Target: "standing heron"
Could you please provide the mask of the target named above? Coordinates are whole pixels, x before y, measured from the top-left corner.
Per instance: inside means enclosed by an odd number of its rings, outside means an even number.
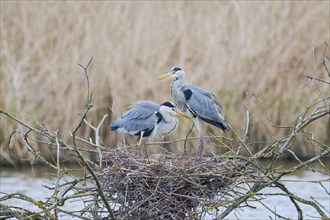
[[[111,123],[110,127],[112,131],[117,131],[122,133],[126,133],[140,137],[139,146],[143,137],[150,137],[163,136],[171,133],[175,131],[178,125],[178,121],[176,117],[177,113],[185,117],[189,117],[176,111],[173,104],[170,102],[165,102],[160,105],[151,101],[144,101],[146,100],[133,103],[129,110],[122,116]]]
[[[185,72],[181,68],[177,67],[173,67],[164,75],[157,78],[159,81],[168,77],[172,80],[171,87],[171,95],[174,102],[177,108],[179,108],[182,112],[190,114],[193,118],[200,135],[200,142],[197,154],[198,159],[201,157],[204,143],[202,132],[202,126],[201,122],[204,121],[217,127],[225,131],[230,130],[230,127],[221,114],[222,105],[217,101],[217,97],[213,94],[196,86],[187,84],[184,83],[185,76]]]

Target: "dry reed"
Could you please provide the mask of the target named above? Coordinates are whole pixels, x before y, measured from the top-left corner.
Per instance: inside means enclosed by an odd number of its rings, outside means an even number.
[[[56,219],[63,214],[81,219],[115,219],[119,217],[123,219],[201,219],[209,214],[220,220],[238,208],[251,208],[250,201],[260,202],[270,212],[277,217],[285,219],[275,208],[267,206],[262,200],[266,197],[273,196],[287,196],[296,209],[298,219],[303,219],[304,212],[299,203],[307,205],[314,209],[322,219],[327,218],[325,207],[313,198],[307,199],[294,194],[282,183],[281,178],[286,175],[294,173],[302,168],[308,168],[314,162],[319,161],[321,169],[313,169],[314,172],[328,173],[329,168],[321,161],[330,154],[330,147],[315,139],[312,134],[305,130],[308,125],[325,118],[330,114],[329,101],[330,97],[326,97],[320,92],[321,98],[312,105],[307,107],[304,113],[297,118],[297,122],[285,137],[253,154],[246,143],[249,126],[248,119],[243,137],[237,137],[240,142],[239,146],[226,146],[219,138],[212,137],[220,143],[230,151],[218,156],[209,151],[204,157],[197,159],[186,154],[150,154],[134,146],[124,146],[117,148],[103,148],[100,144],[99,130],[107,115],[95,127],[87,121],[86,117],[92,108],[88,69],[92,62],[92,58],[87,65],[80,65],[84,71],[88,89],[85,109],[70,136],[72,144],[68,144],[58,137],[58,129],[54,132],[48,130],[46,125],[39,124],[40,129],[21,121],[10,114],[0,110],[0,114],[26,129],[16,132],[28,147],[26,148],[35,159],[29,162],[33,163],[38,159],[51,168],[57,170],[56,181],[46,188],[55,192],[44,201],[35,199],[20,192],[8,193],[1,192],[0,214],[4,218],[45,218]],[[81,166],[86,172],[83,178],[65,179],[72,172],[61,165],[63,159],[60,153],[64,151],[70,155],[70,160],[78,160]],[[307,160],[301,159],[291,150],[294,142],[300,134],[313,148],[315,155]],[[25,208],[1,204],[3,202],[17,198],[38,207],[43,211],[33,212]],[[52,162],[48,162],[34,146],[38,143],[49,149],[56,148],[56,159]],[[76,136],[84,123],[95,132],[95,142],[91,139],[85,140]],[[275,163],[286,153],[292,155],[298,163],[289,168]],[[84,205],[82,210],[65,210],[62,206],[70,200],[83,201]],[[90,151],[99,154],[99,164],[95,163],[86,157]],[[284,193],[262,193],[261,190],[270,187],[279,188]],[[265,167],[257,162],[262,158],[271,159]],[[324,180],[312,180],[324,187],[325,193],[329,194],[323,184]],[[314,81],[330,84],[316,77]],[[243,156],[243,150],[248,152],[250,156]],[[88,145],[91,150],[85,147],[81,143]],[[324,66],[329,76],[328,66]],[[62,178],[66,181],[60,184]],[[106,169],[102,168],[106,162]],[[222,138],[227,141],[232,140]]]
[[[224,107],[224,114],[230,124],[240,133],[244,127],[245,110],[247,103],[245,91],[256,95],[258,99],[251,96],[248,103],[251,114],[251,124],[249,134],[250,142],[258,141],[271,142],[286,133],[287,129],[272,128],[271,123],[282,126],[293,125],[298,114],[304,112],[302,106],[308,106],[320,95],[312,82],[305,78],[304,74],[311,74],[322,79],[327,76],[321,64],[324,41],[329,39],[329,1],[297,2],[284,1],[276,2],[87,2],[22,2],[1,1],[1,94],[0,107],[24,121],[36,119],[49,126],[51,131],[59,128],[59,138],[72,130],[72,124],[80,120],[79,116],[73,117],[84,106],[86,90],[84,78],[77,63],[85,63],[93,56],[94,60],[90,70],[90,78],[94,107],[88,116],[89,121],[94,122],[99,121],[105,113],[111,114],[106,123],[115,118],[109,107],[119,114],[124,111],[131,102],[142,99],[149,99],[159,102],[170,99],[169,83],[156,81],[155,77],[165,72],[174,65],[180,65],[187,73],[187,81],[208,89],[218,95]],[[11,122],[1,118],[0,139],[2,157],[6,157],[9,152],[7,145],[9,135],[17,126]],[[326,141],[329,130],[328,122],[324,120],[311,125],[306,129],[314,132],[319,140]],[[105,145],[114,147],[118,138],[105,127],[100,135]],[[22,150],[24,145],[18,139],[8,146],[18,157],[27,157],[27,152]],[[180,128],[170,139],[184,138],[190,124],[182,121]],[[84,138],[91,136],[91,129],[85,126],[78,135]],[[305,156],[312,152],[310,148],[302,148],[302,142],[298,148],[299,154]],[[323,94],[329,94],[328,87],[320,85]],[[222,134],[218,130],[207,128],[211,133]]]

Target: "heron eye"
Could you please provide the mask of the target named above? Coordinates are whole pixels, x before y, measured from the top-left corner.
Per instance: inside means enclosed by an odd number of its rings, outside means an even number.
[[[178,77],[175,79],[178,80]]]

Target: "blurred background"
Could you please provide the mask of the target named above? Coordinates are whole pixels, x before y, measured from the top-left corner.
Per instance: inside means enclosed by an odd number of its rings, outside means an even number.
[[[124,2],[102,1],[93,2],[77,1],[44,2],[38,1],[1,1],[1,93],[0,108],[27,123],[37,126],[35,120],[47,126],[50,131],[59,130],[59,137],[69,142],[70,134],[80,119],[78,113],[83,111],[86,103],[87,87],[83,70],[78,64],[86,65],[92,56],[94,60],[88,70],[91,88],[93,108],[86,118],[95,126],[106,113],[110,115],[101,129],[102,140],[105,147],[116,147],[122,136],[111,132],[108,126],[111,121],[122,114],[132,102],[144,99],[152,100],[160,103],[170,99],[170,81],[156,81],[156,77],[166,72],[175,64],[186,71],[186,82],[194,84],[217,94],[223,106],[223,115],[240,136],[244,132],[246,117],[246,107],[249,107],[250,116],[249,137],[248,142],[254,151],[284,136],[290,130],[273,126],[293,126],[298,116],[303,114],[306,108],[321,98],[320,92],[329,95],[329,87],[319,83],[319,91],[313,82],[306,78],[305,74],[327,80],[327,75],[322,65],[325,42],[330,39],[329,8],[329,1],[268,1],[175,2],[171,1],[161,2]],[[28,158],[29,154],[20,138],[14,138],[8,143],[10,133],[15,129],[23,128],[1,115],[0,140],[2,158],[7,159],[13,154],[19,158]],[[330,123],[329,119],[319,121],[306,128],[318,139],[329,144]],[[168,138],[172,140],[185,137],[192,123],[180,118],[181,124],[177,132]],[[295,149],[298,155],[307,157],[313,149],[298,140]],[[87,139],[94,133],[85,124],[78,135]],[[212,127],[204,127],[208,134],[232,136]],[[172,146],[178,151],[182,151],[182,143]],[[197,142],[193,142],[190,147],[197,146]],[[218,148],[209,143],[209,148]],[[195,131],[192,136],[198,135]]]

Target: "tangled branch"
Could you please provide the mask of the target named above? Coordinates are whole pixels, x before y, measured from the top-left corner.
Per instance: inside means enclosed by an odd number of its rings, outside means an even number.
[[[229,150],[220,156],[210,153],[198,160],[186,153],[186,142],[196,137],[185,138],[168,142],[150,142],[145,145],[154,145],[179,143],[184,146],[184,154],[173,155],[169,154],[151,155],[132,146],[127,146],[116,149],[103,147],[100,143],[99,131],[107,115],[102,118],[95,128],[86,118],[93,106],[89,82],[88,69],[92,61],[92,57],[86,66],[80,65],[83,69],[87,83],[87,91],[86,106],[71,134],[71,143],[64,143],[57,131],[50,131],[39,122],[37,128],[24,122],[5,111],[0,110],[0,114],[22,126],[10,136],[20,135],[28,150],[35,158],[56,171],[56,182],[46,187],[54,193],[43,201],[36,200],[22,193],[17,192],[9,194],[1,193],[0,202],[0,217],[6,218],[15,217],[20,219],[29,218],[37,218],[58,219],[61,215],[84,219],[100,219],[104,218],[117,219],[202,219],[208,214],[219,220],[223,219],[236,209],[248,207],[251,201],[257,201],[277,217],[287,219],[262,201],[269,196],[286,196],[296,209],[298,219],[303,219],[304,213],[301,204],[307,205],[313,208],[321,218],[327,218],[327,214],[323,207],[311,197],[310,199],[303,198],[290,191],[280,180],[285,176],[307,167],[311,164],[330,156],[330,146],[315,139],[305,128],[315,121],[325,120],[330,114],[330,97],[322,93],[317,84],[315,84],[320,94],[320,99],[306,109],[305,113],[301,115],[286,136],[269,145],[265,146],[256,153],[250,152],[250,146],[247,142],[250,122],[249,111],[249,95],[247,91],[246,119],[245,128],[241,137],[234,131],[233,137],[211,136],[205,138]],[[315,155],[307,160],[300,159],[292,149],[297,136],[301,136],[315,148]],[[83,170],[87,171],[83,178],[77,178],[67,169],[61,165],[61,155],[64,151],[79,162]],[[288,153],[299,163],[288,168],[281,168],[274,166],[281,156]],[[47,161],[36,149],[36,144],[56,150],[56,160],[52,162]],[[22,200],[38,208],[36,212],[23,208],[5,205],[5,202],[14,199]],[[87,140],[77,137],[77,133],[85,123],[94,133],[95,141]],[[62,205],[69,202],[75,202],[77,198],[84,202],[84,207],[77,211],[65,210]],[[262,193],[261,190],[269,187],[277,187],[282,193],[272,194]],[[86,153],[94,153],[99,156],[98,164],[89,159]],[[329,84],[329,80],[321,79],[308,75],[307,78],[320,83]],[[329,58],[324,54],[323,64],[330,80],[330,76],[325,60]],[[270,163],[264,166],[259,163],[259,159],[269,159]],[[330,175],[329,169],[323,165],[321,172]],[[323,186],[321,181],[314,180],[322,185],[326,194],[330,196],[329,190]],[[242,154],[241,149],[245,150],[247,154]]]

